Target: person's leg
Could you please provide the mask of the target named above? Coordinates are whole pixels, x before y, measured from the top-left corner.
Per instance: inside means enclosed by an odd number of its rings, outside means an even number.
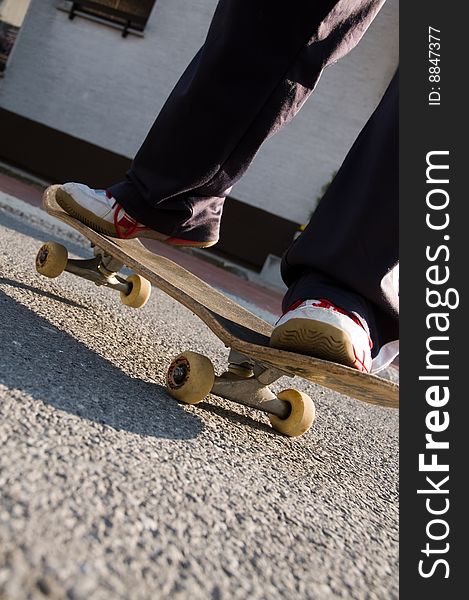
[[[374,346],[373,357],[385,344],[398,339],[398,293],[394,284],[398,262],[398,77],[396,74],[376,110],[358,137],[303,233],[293,243],[284,255],[282,263],[282,276],[289,288],[283,302],[284,311],[301,300],[325,298],[346,311],[357,313],[368,325]],[[291,320],[289,328],[298,331],[298,324]],[[283,346],[280,339],[275,345]]]
[[[341,57],[355,46],[383,4],[385,0],[328,0],[296,2],[287,9],[268,0],[220,0],[204,45],[188,67],[168,99],[134,160],[126,180],[111,187],[110,192],[133,219],[166,235],[199,242],[217,240],[224,199],[231,187],[245,172],[264,140],[278,130],[296,114],[314,88],[324,68]],[[135,234],[147,235],[136,230]]]

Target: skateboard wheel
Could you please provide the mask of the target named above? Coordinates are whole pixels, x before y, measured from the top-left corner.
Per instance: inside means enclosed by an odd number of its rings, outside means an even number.
[[[196,404],[202,401],[210,392],[213,386],[215,378],[214,369],[210,360],[206,357],[200,354],[189,351],[187,351],[174,358],[168,369],[166,379],[166,385],[170,395],[178,400],[188,404]]]
[[[120,292],[120,295],[122,303],[133,308],[142,308],[147,302],[151,294],[151,283],[140,275],[133,274],[126,278],[126,282],[130,283],[132,287],[129,293]]]
[[[68,252],[64,246],[55,242],[46,242],[39,250],[36,257],[36,269],[38,273],[50,278],[55,278],[62,274],[67,266]]]
[[[269,415],[270,421],[274,429],[286,435],[293,437],[299,436],[305,433],[311,426],[315,419],[315,406],[311,398],[306,394],[293,389],[288,389],[280,392],[277,396],[278,399],[289,403],[291,408],[290,414],[284,419],[274,415]]]

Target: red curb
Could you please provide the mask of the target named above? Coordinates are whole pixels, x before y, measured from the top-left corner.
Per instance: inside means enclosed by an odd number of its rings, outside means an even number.
[[[37,187],[2,173],[0,173],[0,190],[8,194],[35,206],[42,206],[42,191]]]

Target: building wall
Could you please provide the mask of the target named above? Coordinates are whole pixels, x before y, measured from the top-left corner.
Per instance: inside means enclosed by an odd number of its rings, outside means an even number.
[[[217,0],[157,0],[143,39],[132,35],[123,40],[118,30],[77,17],[71,22],[66,13],[57,10],[60,0],[32,0],[5,77],[0,83],[0,107],[126,157],[133,156],[177,79],[203,41]],[[243,180],[236,185],[232,193],[238,200],[297,223],[307,220],[324,185],[338,167],[359,131],[373,110],[391,78],[398,61],[398,0],[389,0],[357,48],[337,64],[327,69],[316,91],[294,121],[264,145]]]
[[[158,111],[195,51],[203,42],[216,2],[212,0],[157,0],[143,39],[130,35],[124,39],[118,30],[77,17],[71,22],[67,14],[56,9],[58,0],[33,0],[23,25],[22,32],[6,77],[0,86],[0,106],[80,138],[105,147],[119,154],[130,157],[135,153]]]
[[[0,0],[0,20],[1,20],[10,24],[17,27],[21,26],[25,15],[29,6],[31,0]]]

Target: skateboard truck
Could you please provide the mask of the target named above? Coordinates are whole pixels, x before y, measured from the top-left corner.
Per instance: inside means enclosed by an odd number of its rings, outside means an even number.
[[[97,285],[103,285],[127,294],[131,291],[131,284],[127,282],[124,278],[118,275],[118,271],[125,265],[94,246],[93,250],[95,255],[93,259],[72,259],[68,258],[66,266],[64,270],[93,282]]]
[[[229,363],[228,370],[220,376],[216,376],[211,393],[232,401],[275,415],[282,419],[287,418],[291,411],[288,404],[278,399],[268,386],[286,374],[278,369],[264,366],[246,357],[235,350],[231,349],[228,359]]]
[[[293,389],[285,390],[276,395],[268,386],[289,373],[273,367],[266,366],[243,355],[231,348],[228,360],[229,364],[228,368],[221,376],[216,376],[211,361],[205,356],[189,351],[182,353],[171,362],[167,372],[166,383],[169,393],[178,400],[188,404],[198,404],[210,393],[226,399],[267,413],[272,424],[275,429],[290,436],[302,435],[313,423],[315,416],[315,407],[308,395]]]
[[[47,242],[40,248],[36,257],[36,270],[41,274],[51,278],[56,278],[65,271],[93,282],[97,285],[111,288],[120,292],[121,301],[130,307],[137,308],[144,306],[150,297],[151,283],[139,275],[133,274],[126,278],[119,276],[118,271],[125,265],[94,244],[92,246],[95,257],[88,259],[69,259],[67,249],[62,245],[55,242]]]

